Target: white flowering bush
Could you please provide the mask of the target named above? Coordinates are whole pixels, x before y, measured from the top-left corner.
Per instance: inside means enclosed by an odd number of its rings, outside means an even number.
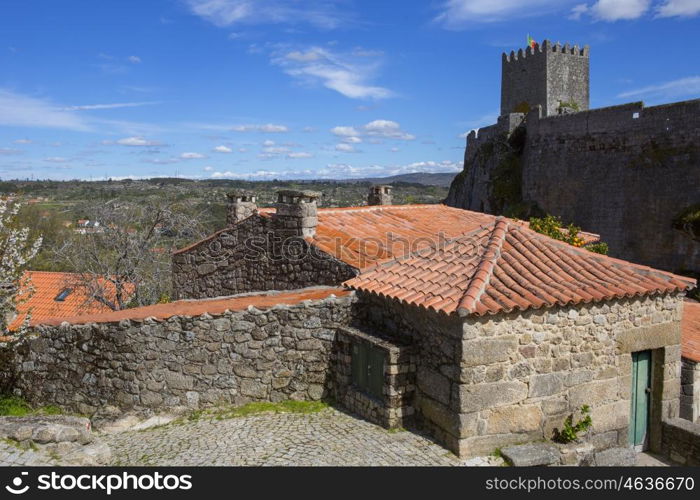
[[[22,275],[27,264],[38,252],[42,242],[41,236],[30,242],[29,228],[20,226],[17,221],[17,217],[21,204],[8,199],[0,199],[0,327],[4,335],[8,334],[7,325],[15,316],[18,303],[16,296],[19,290],[23,290],[21,300],[27,300],[31,295],[31,286]],[[27,329],[30,319],[29,313],[16,333],[20,334]]]

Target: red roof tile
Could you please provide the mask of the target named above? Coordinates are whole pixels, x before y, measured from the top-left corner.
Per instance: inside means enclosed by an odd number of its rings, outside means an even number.
[[[521,224],[499,217],[480,228],[447,244],[441,250],[419,252],[381,264],[346,282],[347,286],[449,314],[457,312],[461,315],[481,315],[612,299],[684,290],[694,285],[694,280],[576,248],[533,231]]]
[[[78,275],[71,273],[35,271],[25,271],[23,282],[28,279],[27,285],[34,290],[28,300],[21,302],[29,290],[28,286],[21,288],[18,296],[17,315],[8,327],[12,332],[20,327],[28,312],[31,312],[32,324],[54,317],[73,317],[85,314],[91,314],[110,311],[108,307],[94,300],[88,302],[85,292],[80,289],[74,289],[62,300],[56,300],[59,294],[67,288],[70,288],[72,283]]]
[[[318,209],[318,224],[315,236],[307,241],[325,252],[358,269],[364,269],[391,258],[410,255],[411,252],[430,246],[437,246],[446,241],[468,233],[494,220],[496,216],[446,206],[441,204],[430,205],[393,205]],[[216,237],[228,229],[223,229],[203,240],[174,253],[185,252]],[[264,208],[257,210],[261,217],[270,217],[275,213],[275,209]],[[597,241],[599,236],[589,233],[580,233],[586,243]],[[527,226],[528,222],[514,221],[512,223]]]
[[[682,356],[695,361],[700,362],[700,302],[692,300],[686,300],[684,303],[684,309],[682,323]]]
[[[265,292],[240,296],[222,297],[213,299],[183,300],[167,303],[115,311],[71,317],[64,317],[52,318],[41,321],[32,321],[33,325],[40,324],[57,326],[64,322],[75,324],[117,322],[125,319],[134,320],[141,320],[152,317],[158,319],[166,319],[173,316],[198,316],[206,313],[211,314],[220,314],[228,310],[234,311],[243,310],[252,305],[260,310],[280,304],[292,305],[307,300],[317,300],[326,298],[333,294],[338,297],[350,295],[351,291],[341,288],[316,287],[301,290],[282,292]]]

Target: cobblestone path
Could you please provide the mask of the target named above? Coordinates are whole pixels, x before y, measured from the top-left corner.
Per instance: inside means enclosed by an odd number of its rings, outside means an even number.
[[[220,420],[202,418],[198,421],[174,424],[138,431],[130,431],[101,436],[111,446],[114,465],[196,466],[201,465],[335,465],[339,466],[382,465],[392,466],[405,465],[460,465],[460,460],[445,449],[425,438],[408,431],[390,432],[380,427],[332,409],[326,409],[317,413],[305,414],[293,413],[265,414]]]

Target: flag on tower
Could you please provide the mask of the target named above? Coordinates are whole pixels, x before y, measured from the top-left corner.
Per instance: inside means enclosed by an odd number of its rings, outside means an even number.
[[[535,49],[537,43],[534,39],[533,40],[529,34],[527,36],[527,45],[533,49]]]

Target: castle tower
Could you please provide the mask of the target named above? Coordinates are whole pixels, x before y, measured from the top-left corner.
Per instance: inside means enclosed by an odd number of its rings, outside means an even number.
[[[542,44],[531,47],[502,55],[501,115],[517,112],[526,112],[538,105],[542,105],[542,115],[547,116],[589,109],[589,47],[585,46],[581,49],[577,46],[554,44],[545,39]]]

